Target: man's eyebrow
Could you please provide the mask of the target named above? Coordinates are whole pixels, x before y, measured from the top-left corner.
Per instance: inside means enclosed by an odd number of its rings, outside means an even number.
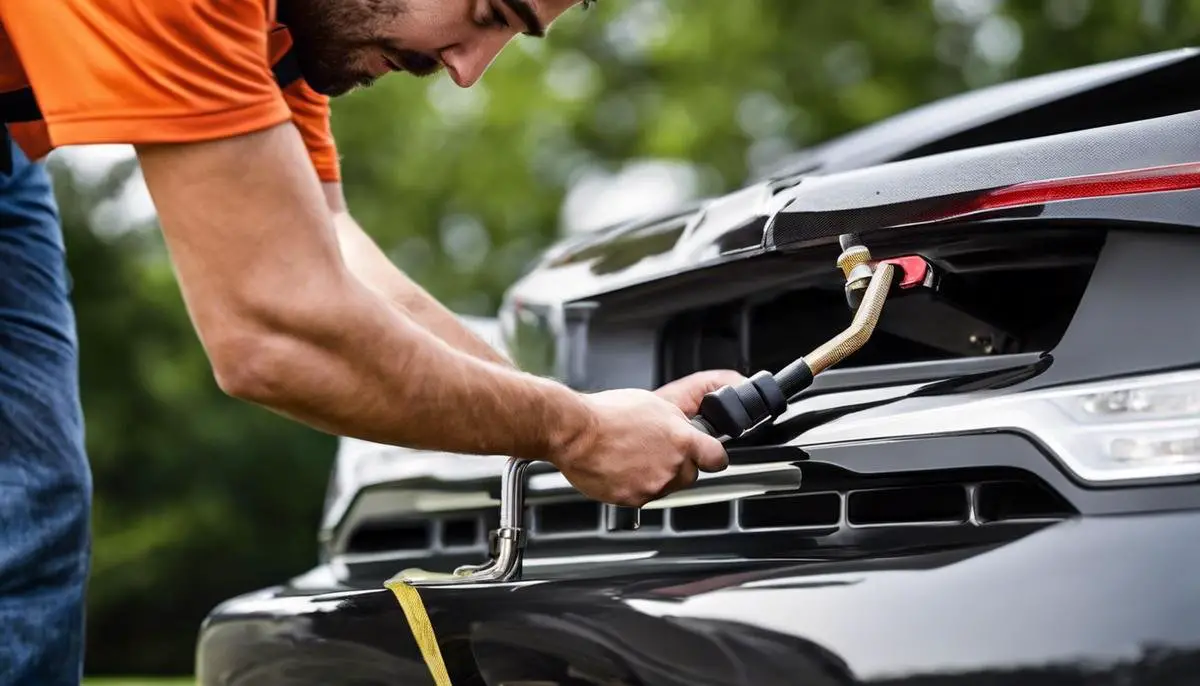
[[[533,9],[526,0],[504,0],[505,4],[519,17],[526,27],[525,34],[531,36],[540,38],[545,36],[544,26]]]

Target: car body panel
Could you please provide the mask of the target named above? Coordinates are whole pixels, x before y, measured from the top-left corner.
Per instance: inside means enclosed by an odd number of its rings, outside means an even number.
[[[858,233],[920,222],[942,214],[954,214],[955,208],[978,194],[1026,183],[1200,162],[1200,143],[1189,133],[1200,126],[1200,111],[1165,117],[964,150],[809,179],[788,191],[788,204],[771,218],[764,241],[767,247],[795,249],[819,238],[831,239],[848,232]]]
[[[585,565],[565,578],[461,588],[424,588],[421,592],[457,684],[499,684],[526,669],[570,663],[616,682],[651,686],[759,686],[763,684],[987,684],[1094,683],[1181,684],[1200,671],[1200,576],[1190,572],[1200,564],[1200,547],[1184,545],[1200,528],[1200,515],[1195,512],[1079,519],[1050,525],[1008,542],[934,550],[911,550],[865,559],[687,559],[665,564]],[[389,590],[319,593],[277,589],[224,603],[204,624],[199,649],[209,657],[198,676],[204,686],[243,686],[266,683],[294,686],[340,683],[430,684],[404,618]]]

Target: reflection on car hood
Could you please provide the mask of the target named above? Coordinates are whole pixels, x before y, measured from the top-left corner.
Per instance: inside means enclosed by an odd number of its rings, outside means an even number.
[[[889,164],[985,146],[997,146],[987,154],[1000,154],[1011,143],[1055,135],[1194,111],[1200,104],[1195,96],[1171,84],[1193,82],[1200,74],[1200,49],[1187,48],[1108,62],[1012,81],[950,97],[919,107],[832,140],[803,153],[773,173],[734,192],[562,241],[549,249],[541,263],[512,289],[507,298],[527,305],[568,302],[731,259],[744,258],[774,247],[774,241],[763,241],[768,220],[786,206],[806,209],[827,204],[826,196],[857,190],[866,197],[892,173]],[[821,176],[820,187],[808,192],[806,180]],[[955,169],[938,177],[954,181]],[[851,172],[869,170],[864,177]]]

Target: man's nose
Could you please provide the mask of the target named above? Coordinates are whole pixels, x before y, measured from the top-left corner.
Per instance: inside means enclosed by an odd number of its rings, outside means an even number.
[[[462,88],[468,88],[476,83],[483,75],[510,39],[506,36],[496,36],[456,45],[442,51],[441,58],[453,81]]]

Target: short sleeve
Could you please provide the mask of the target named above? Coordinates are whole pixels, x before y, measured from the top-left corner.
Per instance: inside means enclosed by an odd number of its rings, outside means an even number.
[[[298,81],[284,90],[284,97],[292,113],[293,122],[299,131],[320,180],[326,182],[340,182],[340,167],[337,149],[332,133],[330,117],[331,113],[328,97],[316,94],[304,81]]]
[[[288,85],[283,91],[284,98],[292,114],[292,120],[303,140],[318,176],[324,182],[340,182],[340,165],[331,127],[331,111],[329,98],[314,91],[304,80],[300,79]],[[282,57],[292,45],[291,39],[285,28],[277,25],[270,34],[269,58],[273,64]]]
[[[0,0],[0,20],[14,47],[40,105],[52,144],[189,142],[233,136],[258,130],[289,120],[291,111],[272,75],[268,58],[269,0]]]

